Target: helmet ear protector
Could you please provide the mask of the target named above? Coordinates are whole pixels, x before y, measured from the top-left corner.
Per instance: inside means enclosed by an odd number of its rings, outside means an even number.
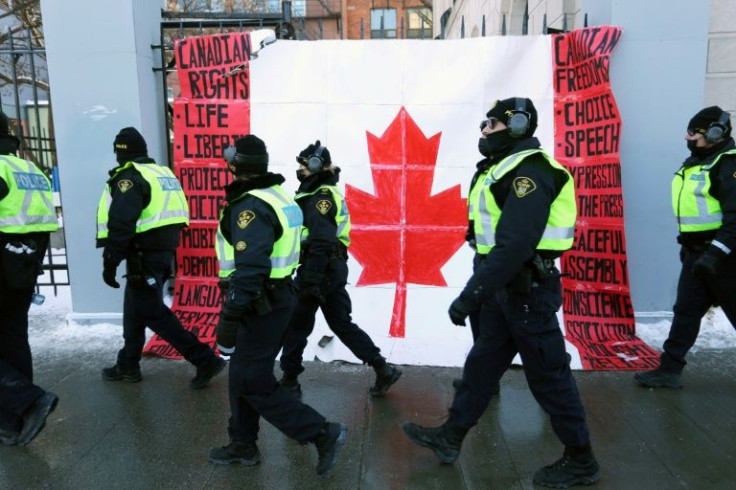
[[[723,110],[718,120],[710,124],[704,135],[705,141],[710,144],[714,143],[720,140],[725,136],[729,129],[730,124],[730,114],[726,111]]]
[[[313,173],[320,171],[324,165],[324,160],[322,154],[324,150],[323,146],[319,145],[315,151],[315,153],[307,158],[306,165],[309,171]]]
[[[527,110],[526,98],[516,98],[515,101],[516,108],[512,111],[512,115],[508,118],[507,126],[510,136],[517,139],[526,137],[526,135],[529,129],[531,120],[531,116]]]

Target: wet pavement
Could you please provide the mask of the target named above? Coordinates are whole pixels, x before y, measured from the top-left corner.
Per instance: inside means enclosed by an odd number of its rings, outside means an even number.
[[[384,399],[373,399],[366,393],[374,378],[370,367],[349,364],[310,362],[302,379],[305,400],[331,420],[345,422],[349,427],[348,441],[334,470],[323,478],[315,475],[316,451],[288,439],[264,421],[259,444],[263,462],[255,467],[212,465],[207,460],[208,448],[227,443],[227,374],[219,375],[205,390],[193,391],[187,385],[195,370],[187,362],[151,358],[143,359],[143,383],[103,382],[98,371],[114,358],[115,344],[101,351],[83,350],[36,356],[36,382],[61,397],[59,405],[49,418],[47,427],[26,447],[0,447],[0,489],[284,489],[531,489],[533,472],[561,456],[562,449],[551,430],[546,416],[533,400],[520,369],[511,369],[502,380],[501,392],[466,439],[459,460],[453,465],[441,465],[429,450],[412,445],[399,428],[405,419],[433,426],[442,423],[453,394],[451,382],[461,371],[455,368],[403,367],[404,375]],[[575,372],[586,406],[595,451],[603,470],[599,489],[736,489],[736,351],[707,350],[692,354],[683,390],[652,390],[635,386],[630,372]]]

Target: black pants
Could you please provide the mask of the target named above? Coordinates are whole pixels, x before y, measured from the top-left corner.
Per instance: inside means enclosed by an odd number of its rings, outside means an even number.
[[[563,337],[555,314],[561,305],[561,286],[559,277],[551,277],[533,288],[529,295],[521,295],[503,290],[497,292],[493,298],[483,304],[480,314],[480,336],[469,353],[463,370],[463,383],[457,391],[450,412],[450,418],[460,426],[469,428],[475,425],[486,409],[492,395],[492,388],[497,384],[517,353],[521,356],[528,384],[536,400],[549,416],[554,432],[565,446],[577,446],[590,442],[582,402],[570,368]]]
[[[246,315],[242,326],[238,329],[235,350],[230,360],[229,373],[229,387],[231,414],[228,431],[231,440],[247,443],[255,442],[258,438],[259,422],[261,416],[289,437],[303,443],[311,441],[321,432],[325,418],[279,385],[273,372],[276,357],[281,347],[295,301],[293,289],[290,284],[277,287],[271,296],[272,312],[261,316]]]
[[[313,331],[317,309],[321,308],[328,326],[354,355],[363,362],[368,363],[380,357],[380,349],[376,346],[368,335],[353,322],[351,317],[352,307],[350,298],[346,290],[348,271],[347,262],[341,259],[337,259],[328,277],[329,283],[325,297],[325,302],[321,305],[308,301],[298,301],[291,319],[284,342],[283,351],[280,361],[280,366],[284,373],[295,376],[303,372],[302,357],[309,336]],[[297,288],[300,283],[300,276],[297,274]]]
[[[693,263],[700,257],[700,253],[690,252],[683,248],[683,262],[678,284],[676,301],[673,308],[674,316],[668,338],[664,344],[664,351],[661,357],[661,367],[667,371],[681,372],[686,364],[685,356],[696,340],[699,332],[702,318],[713,304],[719,304],[732,325],[736,327],[736,257],[730,255],[726,257],[719,263],[716,276],[705,279],[695,277],[692,272]]]
[[[174,251],[145,251],[142,257],[142,265],[145,273],[156,281],[152,286],[142,281],[127,281],[124,294],[123,317],[123,335],[125,344],[118,354],[118,364],[125,369],[138,368],[145,342],[145,328],[148,327],[169,343],[187,360],[197,366],[212,361],[215,355],[212,349],[200,341],[193,333],[186,330],[179,320],[163,301],[163,288],[165,280],[169,274],[174,256]],[[131,273],[130,258],[126,266],[129,277]]]
[[[28,340],[28,312],[34,292],[33,288],[18,290],[6,290],[0,283],[0,429],[14,431],[20,430],[22,426],[22,415],[28,407],[32,405],[34,401],[44,394],[44,390],[33,384],[32,356]]]

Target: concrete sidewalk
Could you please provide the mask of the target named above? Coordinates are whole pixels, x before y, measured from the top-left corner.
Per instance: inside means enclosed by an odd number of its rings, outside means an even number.
[[[304,447],[288,439],[264,421],[259,445],[263,460],[257,467],[217,466],[207,462],[208,448],[227,443],[227,374],[220,375],[205,390],[193,391],[187,385],[195,370],[185,362],[151,358],[143,360],[143,383],[103,382],[99,370],[114,359],[115,345],[103,353],[85,352],[36,356],[36,382],[62,398],[46,427],[28,447],[0,447],[0,489],[280,489],[533,489],[532,475],[540,466],[556,460],[562,452],[546,417],[529,393],[522,371],[514,368],[503,377],[500,396],[493,400],[481,422],[466,438],[460,458],[454,465],[441,465],[429,450],[412,445],[399,428],[405,419],[434,426],[442,423],[453,394],[451,382],[461,371],[455,368],[404,367],[404,375],[384,399],[373,399],[366,393],[374,378],[370,367],[336,363],[308,363],[303,379],[304,400],[331,419],[349,424],[349,439],[334,470],[323,479],[315,475],[316,453],[312,445]],[[691,356],[683,390],[651,390],[636,386],[629,372],[575,372],[587,409],[594,448],[602,468],[599,489],[732,489],[736,487],[736,351],[703,351]]]

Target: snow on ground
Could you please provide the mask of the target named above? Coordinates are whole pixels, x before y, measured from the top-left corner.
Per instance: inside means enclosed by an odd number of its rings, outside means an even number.
[[[700,349],[719,349],[736,347],[736,332],[726,317],[721,308],[712,308],[706,315],[701,323],[701,330],[696,342],[691,352],[696,352]],[[648,344],[661,351],[663,343],[666,339],[671,324],[671,320],[663,320],[655,323],[637,323],[636,328],[637,335]]]
[[[90,325],[67,324],[66,317],[71,311],[71,296],[69,287],[59,287],[56,297],[51,288],[45,287],[40,292],[47,297],[42,305],[32,305],[29,314],[30,331],[29,335],[33,353],[46,355],[61,354],[108,351],[115,352],[119,349],[122,339],[121,326],[105,323]],[[736,347],[736,333],[720,308],[714,308],[707,314],[702,323],[700,334],[692,352],[700,349],[719,349]],[[671,320],[663,320],[655,323],[637,323],[637,335],[648,344],[657,350],[661,350],[662,345],[668,334]],[[152,334],[148,329],[147,334]]]
[[[90,325],[68,324],[66,319],[71,310],[71,293],[69,287],[58,287],[58,295],[54,296],[53,289],[44,287],[40,293],[45,296],[45,302],[41,305],[32,304],[29,313],[29,340],[34,356],[43,356],[44,358],[67,357],[72,354],[79,355],[80,360],[84,359],[83,353],[101,353],[109,350],[111,356],[122,346],[122,331],[119,325],[104,323]]]

